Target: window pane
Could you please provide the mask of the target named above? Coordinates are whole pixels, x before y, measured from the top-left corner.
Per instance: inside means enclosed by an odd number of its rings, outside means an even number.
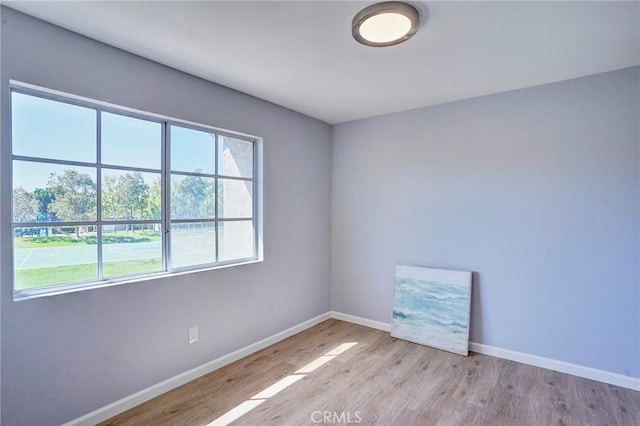
[[[93,280],[97,279],[97,251],[95,227],[26,227],[14,229],[14,267],[15,279],[14,286],[16,290],[41,287],[55,284],[70,283]]]
[[[123,166],[157,169],[161,168],[161,151],[162,147],[161,124],[153,122],[110,113],[101,112],[101,129],[102,163]]]
[[[178,268],[213,263],[216,261],[215,250],[215,223],[179,223],[171,225],[171,263],[173,268]]]
[[[215,134],[204,132],[171,125],[171,170],[176,171],[211,174],[215,174]]]
[[[107,225],[102,226],[103,258],[103,277],[109,277],[162,271],[162,257],[161,226],[158,222],[157,224],[135,225],[129,224]]]
[[[161,216],[161,173],[151,173],[143,172],[102,169],[102,220],[159,220]]]
[[[215,179],[196,176],[185,176],[172,174],[171,179],[171,219],[202,219],[215,217]]]
[[[96,163],[96,111],[91,109],[14,92],[11,94],[11,109],[13,154],[19,155],[55,159]]]
[[[249,178],[253,178],[253,143],[249,141],[223,136],[219,136],[218,151],[218,174],[226,176]]]
[[[219,222],[218,226],[219,234],[219,239],[220,261],[226,261],[238,259],[250,258],[254,257],[254,229],[252,221],[235,221],[231,222]]]
[[[218,215],[222,218],[249,218],[253,217],[253,181],[248,181],[225,179],[219,179],[218,208]]]
[[[14,212],[14,222],[39,221],[90,221],[96,219],[96,168],[22,161],[13,161]]]

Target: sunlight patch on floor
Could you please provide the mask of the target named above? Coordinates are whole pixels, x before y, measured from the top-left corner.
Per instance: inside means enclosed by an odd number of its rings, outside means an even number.
[[[334,359],[354,346],[359,342],[346,342],[334,348],[325,354],[317,358],[293,373],[283,378],[237,406],[207,425],[208,426],[226,426],[260,405],[283,390],[287,388],[303,378],[308,374],[314,371]]]

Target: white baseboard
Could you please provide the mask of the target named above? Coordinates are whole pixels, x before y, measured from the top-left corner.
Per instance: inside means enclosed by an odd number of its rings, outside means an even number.
[[[472,342],[470,342],[470,350],[474,352],[509,360],[515,361],[520,363],[556,371],[572,375],[618,386],[634,390],[640,391],[640,378],[632,377],[580,365],[501,348]],[[390,331],[392,324],[385,323],[338,312],[332,311],[330,314],[332,318],[385,331]]]
[[[633,377],[566,362],[501,348],[472,342],[470,342],[470,350],[479,353],[538,367],[610,384],[630,389],[640,391],[640,378]]]
[[[91,426],[108,419],[149,400],[236,361],[287,338],[303,331],[321,322],[331,318],[331,312],[323,314],[268,337],[259,341],[185,372],[177,375],[110,404],[64,424],[63,426]]]
[[[391,324],[368,319],[338,312],[332,311],[329,313],[331,318],[340,320],[380,330],[388,332],[392,331],[391,330]]]

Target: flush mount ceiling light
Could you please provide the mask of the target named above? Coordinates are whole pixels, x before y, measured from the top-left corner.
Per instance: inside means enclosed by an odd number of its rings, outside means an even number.
[[[390,46],[404,42],[413,36],[417,31],[419,23],[419,14],[416,8],[406,3],[393,1],[374,4],[367,7],[360,11],[354,18],[352,22],[352,34],[355,39],[362,44],[369,46],[381,47]]]

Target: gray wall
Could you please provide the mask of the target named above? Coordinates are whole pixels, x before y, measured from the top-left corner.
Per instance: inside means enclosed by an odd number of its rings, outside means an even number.
[[[400,264],[474,270],[471,335],[473,341],[640,378],[639,173],[640,72],[638,67],[605,74],[336,125],[332,133],[332,304],[333,310],[389,323],[392,315],[395,264]]]
[[[58,424],[82,415],[170,377],[330,310],[330,126],[274,105],[204,81],[79,36],[2,7],[1,59],[2,145],[1,267],[2,359],[2,425],[37,425]],[[10,78],[104,101],[264,137],[265,261],[257,264],[13,303],[9,248],[10,244],[10,204],[7,169],[8,141],[7,126],[8,82]],[[187,346],[187,328],[194,325],[200,326],[200,343]]]

